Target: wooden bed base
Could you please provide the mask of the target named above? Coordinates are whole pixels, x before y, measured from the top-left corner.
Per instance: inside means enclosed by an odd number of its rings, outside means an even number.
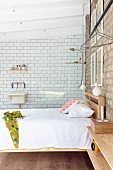
[[[63,148],[65,149],[61,148],[41,148],[39,149],[17,149],[9,150],[11,149],[7,150],[0,150],[0,152],[85,152],[86,150],[85,149],[81,149],[71,148],[73,149],[69,148]]]
[[[104,97],[99,96],[97,97],[95,96],[91,93],[86,92],[85,95],[86,99],[90,106],[94,111],[93,117],[97,119],[100,119],[100,116],[101,106],[104,106]],[[84,149],[70,148],[41,148],[39,149],[17,149],[9,150],[11,149],[7,150],[0,150],[0,152],[79,152],[88,151]]]

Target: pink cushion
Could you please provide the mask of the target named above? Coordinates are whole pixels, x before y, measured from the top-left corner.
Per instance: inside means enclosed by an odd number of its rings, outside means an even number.
[[[68,113],[70,109],[73,104],[77,104],[79,100],[78,98],[73,98],[75,99],[72,99],[65,103],[62,107],[60,111],[62,113]]]

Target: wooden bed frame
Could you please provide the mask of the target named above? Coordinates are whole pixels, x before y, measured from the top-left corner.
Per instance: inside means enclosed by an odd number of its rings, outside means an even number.
[[[85,94],[86,100],[89,104],[90,106],[94,111],[93,117],[97,119],[100,119],[100,116],[101,106],[104,106],[104,97],[99,96],[97,97],[95,96],[91,93],[86,92]],[[0,150],[0,152],[68,152],[83,151],[88,151],[84,149],[68,148],[41,148],[39,149],[17,149],[9,150],[11,149],[7,150]]]

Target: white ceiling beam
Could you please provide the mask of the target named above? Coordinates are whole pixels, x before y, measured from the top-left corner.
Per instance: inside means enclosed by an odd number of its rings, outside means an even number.
[[[82,28],[82,17],[74,18],[74,17],[72,18],[59,19],[53,20],[55,19],[51,20],[45,20],[34,22],[22,22],[22,24],[19,23],[21,22],[16,23],[0,24],[0,32],[5,33],[5,32],[22,31],[41,29],[52,29],[69,27],[73,27],[77,26],[75,27],[81,26]]]
[[[21,39],[35,39],[45,37],[51,36],[66,35],[81,35],[82,30],[81,29],[80,27],[73,27],[71,28],[65,28],[65,29],[63,28],[47,30],[44,33],[44,30],[30,31],[23,32],[13,33],[4,34],[0,34],[0,41],[14,40]]]
[[[74,8],[69,8],[61,9],[63,8],[57,9],[45,10],[41,10],[26,12],[20,12],[22,13],[17,12],[13,13],[14,12],[6,13],[0,13],[0,22],[8,22],[24,20],[42,19],[45,20],[43,19],[57,18],[64,17],[79,16],[83,15],[83,11],[81,7],[72,7]]]
[[[0,4],[2,4],[0,6],[3,6],[1,7],[6,6],[12,6],[25,5],[40,4],[50,3],[48,4],[52,3],[66,3],[70,2],[71,3],[75,3],[77,5],[85,4],[89,4],[91,2],[88,0],[31,0],[33,1],[29,0],[0,0]]]
[[[44,19],[36,19],[38,18],[34,19],[20,20],[9,21],[3,22],[5,21],[1,22],[0,21],[0,26],[4,25],[5,26],[9,24],[16,24],[16,25],[21,23],[21,22],[25,23],[29,23],[33,24],[31,23],[44,22],[48,22],[52,21],[57,22],[58,21],[62,22],[66,21],[67,22],[72,21],[78,25],[81,23],[82,23],[83,19],[83,16],[78,16],[74,15],[76,16],[73,16],[69,17],[71,16],[63,17],[50,18]]]
[[[44,9],[62,8],[62,10],[65,8],[77,7],[81,7],[83,5],[78,5],[77,6],[76,1],[69,1],[65,2],[65,3],[61,1],[62,2],[56,3],[58,2],[52,3],[46,3],[46,1],[43,5],[43,3],[29,4],[23,5],[13,6],[9,5],[11,6],[0,6],[0,13],[12,12],[15,8],[15,12],[26,12],[31,10],[35,11],[33,10],[43,10],[41,9],[46,10]]]

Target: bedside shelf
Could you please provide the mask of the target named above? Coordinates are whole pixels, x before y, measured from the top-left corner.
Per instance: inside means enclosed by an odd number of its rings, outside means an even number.
[[[91,127],[87,127],[92,137],[96,142],[96,143],[98,146],[100,150],[100,152],[96,154],[92,151],[90,150],[89,152],[87,149],[87,151],[92,162],[96,170],[111,170],[109,169],[113,170],[113,134],[95,134]],[[100,161],[101,159],[101,165],[100,163],[99,159]],[[99,168],[96,168],[97,167]]]
[[[101,152],[97,153],[95,153],[91,150],[88,150],[87,152],[93,165],[95,169],[96,170],[111,170],[111,169],[105,159]]]

